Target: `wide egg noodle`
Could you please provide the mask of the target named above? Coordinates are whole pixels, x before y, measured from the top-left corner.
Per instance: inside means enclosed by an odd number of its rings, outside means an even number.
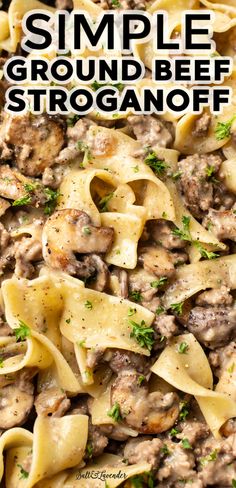
[[[206,356],[200,345],[192,334],[185,334],[174,338],[161,354],[151,369],[156,374],[175,387],[179,390],[189,394],[194,395],[199,405],[209,427],[216,438],[220,437],[219,431],[221,426],[229,419],[236,416],[236,403],[228,396],[212,390],[213,386],[213,382],[212,373]],[[187,354],[180,354],[178,348],[182,341],[186,342],[188,346]]]
[[[170,308],[171,304],[175,303],[179,303],[189,298],[198,292],[207,288],[218,288],[223,285],[233,290],[236,288],[236,254],[234,254],[210,260],[206,260],[196,263],[179,266],[176,270],[175,281],[168,286],[163,298],[163,303],[166,308]]]
[[[85,450],[87,442],[88,430],[88,417],[85,415],[70,415],[60,418],[54,418],[38,416],[35,422],[34,427],[33,435],[24,429],[12,429],[4,434],[0,441],[0,452],[6,451],[6,488],[32,488],[42,479],[51,477],[64,470],[79,465],[82,460]],[[29,476],[19,484],[19,478],[20,466],[24,465],[24,462],[31,453],[33,461],[30,463]],[[47,449],[45,449],[45,438],[47,441]]]

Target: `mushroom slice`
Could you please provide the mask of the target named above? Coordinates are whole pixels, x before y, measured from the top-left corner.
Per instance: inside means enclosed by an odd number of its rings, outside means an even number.
[[[90,254],[105,253],[110,249],[113,239],[114,232],[112,228],[108,227],[97,227],[91,224],[91,219],[87,214],[81,211],[73,209],[67,209],[56,211],[46,222],[44,227],[42,239],[43,243],[43,256],[47,265],[55,269],[61,269],[71,275],[81,274],[81,267],[86,268],[86,263],[82,263],[77,261],[75,253],[84,254]],[[84,276],[86,277],[86,271]]]
[[[14,385],[8,385],[1,389],[0,396],[0,428],[5,430],[13,427],[22,425],[26,421],[29,414],[33,406],[33,402],[34,398],[32,394],[26,391],[21,391],[18,387]]]

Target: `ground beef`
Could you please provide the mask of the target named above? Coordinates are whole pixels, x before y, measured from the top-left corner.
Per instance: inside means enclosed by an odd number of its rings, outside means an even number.
[[[187,325],[189,331],[192,332],[199,342],[212,349],[225,345],[235,337],[236,332],[235,328],[236,324],[236,309],[229,307],[211,307],[207,308],[197,306],[192,309],[190,313]]]
[[[236,214],[232,211],[228,210],[224,211],[219,211],[212,209],[210,209],[206,217],[204,218],[203,225],[208,228],[210,227],[211,232],[214,233],[219,240],[229,239],[235,241],[236,241]]]
[[[204,112],[196,121],[194,129],[192,133],[194,137],[202,137],[206,136],[211,122],[211,117],[209,113]]]
[[[183,194],[185,202],[192,214],[197,218],[201,218],[204,214],[213,204],[213,182],[211,176],[208,176],[208,171],[215,173],[219,170],[221,163],[221,158],[217,155],[201,155],[195,154],[181,160],[178,164],[178,168],[181,173],[179,181],[180,188]]]
[[[137,437],[139,438],[129,440],[126,444],[124,450],[124,457],[128,462],[130,464],[134,464],[144,462],[146,462],[150,464],[152,468],[157,468],[159,464],[162,444],[161,440],[157,438],[150,439],[145,437]]]
[[[140,116],[133,115],[128,117],[128,122],[132,129],[135,136],[142,146],[149,147],[155,149],[156,146],[163,147],[169,147],[173,139],[171,134],[169,130],[165,127],[164,123],[159,119],[150,115]]]

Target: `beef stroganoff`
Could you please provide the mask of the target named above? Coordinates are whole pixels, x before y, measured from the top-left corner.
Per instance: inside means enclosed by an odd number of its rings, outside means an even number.
[[[59,0],[41,3],[37,0],[13,0],[3,3],[0,13],[1,76],[0,173],[0,258],[1,280],[0,365],[0,474],[3,487],[10,488],[131,488],[236,487],[236,310],[235,306],[236,268],[236,67],[223,83],[232,88],[232,104],[219,115],[212,115],[207,107],[201,114],[125,115],[105,115],[95,111],[85,117],[38,115],[27,114],[14,117],[4,111],[5,92],[9,86],[3,75],[3,65],[13,55],[35,56],[20,52],[23,15],[31,10],[84,9],[95,19],[103,10],[138,9],[153,13],[160,9],[168,12],[172,39],[180,36],[181,15],[184,10],[209,9],[214,11],[213,37],[217,51],[211,56],[229,56],[236,60],[236,0],[217,2],[213,0],[158,0],[147,2],[143,0]],[[156,86],[151,76],[153,53],[151,42],[135,45],[134,54],[146,67],[145,79],[137,82],[137,91],[143,86]],[[43,55],[52,60],[56,53],[50,51]],[[90,87],[95,91],[101,86],[96,80]],[[124,85],[115,86],[122,92]]]

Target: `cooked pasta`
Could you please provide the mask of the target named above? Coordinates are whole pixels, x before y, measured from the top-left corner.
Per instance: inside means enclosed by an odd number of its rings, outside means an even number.
[[[0,126],[0,269],[1,273],[0,316],[0,478],[2,488],[180,488],[189,484],[194,488],[236,486],[236,307],[236,199],[236,0],[157,0],[148,2],[144,0],[4,0],[0,14],[0,43],[1,53],[0,86],[1,119]],[[144,10],[151,14],[164,9],[169,15],[169,38],[181,37],[181,17],[184,10],[214,11],[213,35],[217,50],[211,56],[230,56],[233,61],[233,72],[221,84],[232,88],[232,104],[218,115],[213,115],[207,106],[200,114],[181,115],[167,112],[161,115],[106,114],[95,111],[83,117],[25,113],[14,117],[4,111],[5,93],[9,85],[4,76],[3,66],[12,55],[37,56],[35,52],[28,54],[21,50],[22,19],[31,9],[62,10],[85,10],[95,20],[103,10]],[[133,55],[145,64],[145,77],[136,84],[138,93],[145,86],[156,87],[151,74],[153,57],[162,57],[149,41],[133,45]],[[57,55],[53,44],[50,49],[40,54],[50,60]],[[96,52],[86,49],[82,56],[104,56],[104,48]],[[89,86],[94,92],[101,86],[98,79]],[[121,93],[124,85],[119,83],[115,85]],[[171,82],[162,86],[172,88],[175,83]],[[76,50],[66,54],[76,58]],[[73,80],[67,89],[76,86]]]

